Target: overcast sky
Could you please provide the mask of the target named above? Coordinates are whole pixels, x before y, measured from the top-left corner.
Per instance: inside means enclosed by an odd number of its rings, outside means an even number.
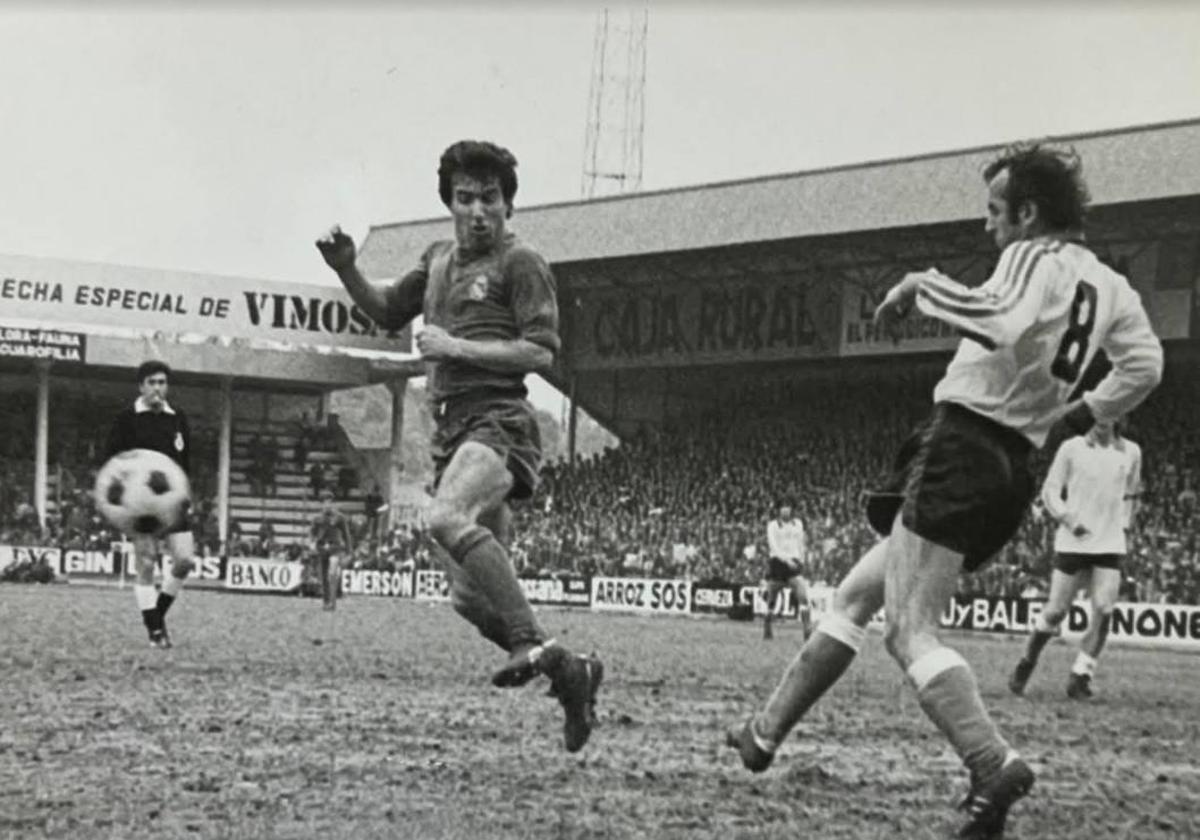
[[[519,205],[579,198],[596,7],[509,6],[505,12],[414,7],[397,12],[366,4],[333,14],[306,7],[170,5],[167,10],[97,4],[42,11],[5,6],[0,16],[0,251],[287,280],[330,282],[311,240],[334,220],[361,239],[369,224],[441,215],[434,174],[441,149],[460,137],[486,137],[508,145],[520,159]],[[1200,3],[990,5],[993,13],[963,13],[945,4],[776,5],[735,12],[677,3],[650,6],[644,142],[644,188],[654,189],[1041,136],[1200,116]]]

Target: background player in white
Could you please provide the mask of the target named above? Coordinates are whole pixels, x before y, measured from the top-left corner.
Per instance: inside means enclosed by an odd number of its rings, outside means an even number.
[[[1057,420],[1083,432],[1095,421],[1112,422],[1138,405],[1161,379],[1162,350],[1139,299],[1127,281],[1079,243],[1087,195],[1076,156],[1033,145],[1010,148],[987,167],[987,230],[1002,253],[992,276],[979,288],[969,288],[934,270],[907,274],[876,310],[876,322],[894,336],[913,307],[958,329],[964,337],[934,393],[935,406],[929,419],[901,448],[891,480],[868,503],[868,519],[885,538],[865,554],[838,586],[831,609],[784,674],[764,708],[726,736],[748,769],[759,773],[768,767],[780,742],[805,713],[846,670],[864,639],[867,622],[882,606],[886,613],[885,647],[911,680],[922,708],[952,744],[970,772],[971,790],[963,804],[969,815],[958,836],[965,838],[1001,838],[1010,806],[1033,786],[1034,773],[1002,738],[983,705],[973,673],[964,659],[939,639],[939,617],[956,588],[958,573],[977,569],[995,555],[1016,530],[1037,490],[1028,461]],[[1099,347],[1106,351],[1113,368],[1097,387],[1073,403],[1070,396]]]
[[[764,639],[771,639],[773,612],[776,602],[785,587],[791,588],[806,639],[811,631],[805,561],[807,556],[806,536],[803,524],[799,518],[794,516],[791,506],[785,503],[779,509],[779,517],[768,522],[767,532],[768,550],[769,555],[765,580],[767,592],[767,611],[764,623]]]
[[[1076,700],[1092,696],[1091,682],[1100,653],[1107,638],[1112,610],[1118,597],[1121,579],[1120,561],[1126,552],[1126,533],[1132,526],[1140,483],[1141,447],[1121,435],[1117,423],[1097,423],[1086,435],[1069,438],[1059,447],[1040,494],[1048,515],[1059,523],[1055,538],[1055,561],[1047,603],[1036,621],[1024,653],[1008,683],[1014,694],[1022,694],[1041,653],[1064,619],[1078,590],[1087,589],[1093,615],[1068,681],[1067,695]]]

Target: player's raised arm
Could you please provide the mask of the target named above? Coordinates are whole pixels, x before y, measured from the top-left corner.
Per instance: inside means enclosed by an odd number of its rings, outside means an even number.
[[[353,239],[335,225],[327,234],[315,242],[329,268],[333,269],[357,306],[381,326],[390,329],[401,329],[421,313],[428,274],[427,253],[423,254],[418,267],[393,283],[373,283],[364,277],[356,264],[356,247]]]
[[[430,361],[456,360],[469,362],[478,367],[501,373],[532,373],[549,369],[553,365],[554,353],[544,346],[522,338],[506,340],[473,340],[454,337],[444,329],[435,325],[427,325],[417,336],[417,346],[423,358]]]
[[[1013,243],[1004,249],[993,276],[979,288],[970,288],[937,271],[929,271],[921,274],[915,284],[915,304],[921,312],[949,324],[990,349],[1014,344],[1036,320],[1042,308],[1045,291],[1054,280],[1046,275],[1053,271],[1051,260],[1045,258],[1048,247],[1043,243],[1025,240]]]
[[[1101,345],[1113,366],[1102,381],[1082,398],[1096,422],[1114,422],[1130,412],[1146,398],[1161,381],[1163,366],[1163,349],[1136,292],[1124,283],[1115,303],[1116,308],[1110,328],[1101,339]]]

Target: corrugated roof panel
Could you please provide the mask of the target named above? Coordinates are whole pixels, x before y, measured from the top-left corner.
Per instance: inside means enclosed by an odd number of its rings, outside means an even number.
[[[983,191],[980,172],[1001,146],[976,149],[586,201],[518,208],[512,228],[553,263],[676,251],[982,218]],[[1053,139],[1074,145],[1082,157],[1094,205],[1200,194],[1200,119]],[[432,240],[454,236],[448,217],[373,227],[362,247],[361,264],[371,277],[393,276],[406,270]]]

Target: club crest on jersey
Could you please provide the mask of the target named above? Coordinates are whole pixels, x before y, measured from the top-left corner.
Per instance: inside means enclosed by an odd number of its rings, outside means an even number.
[[[485,300],[487,296],[488,284],[488,278],[486,274],[480,274],[472,282],[469,295],[472,300],[479,301]]]
[[[184,448],[184,441],[181,432],[177,432],[174,439],[174,445],[177,451],[182,452]]]

